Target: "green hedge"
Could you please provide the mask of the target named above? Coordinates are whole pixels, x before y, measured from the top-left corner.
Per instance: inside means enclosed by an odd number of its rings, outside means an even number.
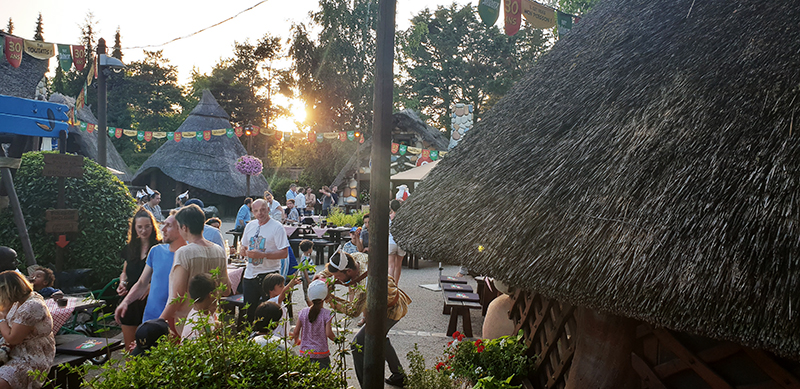
[[[95,269],[86,286],[93,288],[101,287],[120,274],[123,262],[119,255],[127,236],[128,221],[135,209],[135,202],[126,187],[117,177],[88,158],[84,158],[84,178],[66,178],[66,208],[79,209],[79,232],[66,235],[70,242],[65,251],[64,269],[90,268]],[[38,264],[51,265],[55,263],[56,235],[45,233],[45,211],[57,206],[57,177],[41,177],[44,164],[42,151],[23,154],[21,165],[13,178]],[[0,210],[0,244],[14,248],[19,254],[20,263],[25,264],[25,258],[11,209]]]

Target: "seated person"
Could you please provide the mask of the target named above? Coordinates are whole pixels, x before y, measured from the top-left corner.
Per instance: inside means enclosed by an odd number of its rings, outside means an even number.
[[[45,298],[59,298],[63,297],[63,293],[61,290],[54,288],[55,278],[53,271],[51,269],[40,266],[35,266],[30,282],[31,282],[35,291]]]
[[[163,337],[168,337],[169,333],[169,325],[165,319],[158,318],[144,322],[137,328],[135,336],[136,342],[136,346],[131,352],[130,356],[138,356],[150,350],[151,348],[156,346],[159,340]]]
[[[295,207],[295,200],[291,199],[287,200],[287,209],[285,210],[286,214],[286,220],[288,221],[299,222],[300,220],[299,214],[297,209]]]
[[[210,274],[205,273],[195,275],[190,281],[188,287],[189,295],[193,302],[192,308],[187,316],[187,322],[183,329],[181,339],[192,339],[200,335],[200,331],[210,331],[212,327],[218,326],[219,322],[216,312],[217,304],[217,297],[213,294],[217,288],[217,284]],[[205,322],[207,316],[208,323]]]
[[[253,327],[255,332],[251,335],[251,339],[261,346],[265,346],[270,343],[275,344],[280,350],[285,350],[283,339],[275,335],[273,328],[278,327],[283,315],[283,310],[278,304],[272,301],[264,301],[256,309]]]
[[[350,241],[344,244],[341,250],[348,254],[352,254],[358,252],[359,252],[358,247],[358,242],[360,239],[360,232],[361,234],[360,228],[356,227],[352,227],[349,233],[350,235]]]
[[[221,220],[217,217],[212,217],[212,218],[207,219],[205,224],[213,227],[219,229],[221,228]]]
[[[285,284],[285,278],[279,274],[276,273],[266,274],[262,282],[262,288],[264,295],[269,297],[268,301],[278,304],[282,311],[282,317],[286,319],[278,325],[273,334],[281,338],[286,337],[289,332],[286,328],[290,325],[288,322],[288,315],[286,307],[284,303],[285,299],[285,292],[288,291],[300,282],[300,277],[295,277],[287,284]]]

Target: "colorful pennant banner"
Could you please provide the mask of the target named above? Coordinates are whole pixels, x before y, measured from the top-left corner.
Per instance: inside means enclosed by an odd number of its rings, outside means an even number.
[[[68,71],[74,63],[77,71],[82,71],[86,65],[87,59],[87,54],[85,46],[81,45],[77,45],[57,44],[33,40],[29,40],[19,37],[11,35],[6,35],[2,46],[6,59],[13,67],[18,68],[21,64],[23,52],[37,59],[42,60],[48,59],[57,56],[61,70]],[[90,73],[94,73],[94,78],[96,78],[96,70]],[[91,80],[87,82],[91,85]]]
[[[402,145],[397,143],[391,143],[391,150],[392,154],[400,154],[398,155],[412,154],[417,155],[421,154],[421,159],[427,160],[434,161],[447,154],[447,151],[442,151],[412,147],[406,145]]]

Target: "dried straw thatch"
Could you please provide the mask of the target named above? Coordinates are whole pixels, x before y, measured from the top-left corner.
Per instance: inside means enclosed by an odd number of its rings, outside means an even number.
[[[563,301],[645,321],[674,329],[732,341],[795,358],[800,356],[800,230],[800,133],[800,8],[794,0],[771,1],[613,0],[602,2],[565,37],[475,127],[460,145],[434,169],[399,213],[392,226],[398,245],[428,258],[465,264],[472,269]]]
[[[15,68],[6,60],[4,55],[0,55],[0,95],[11,96],[30,99],[34,99],[37,85],[48,70],[48,60],[41,60],[33,57],[24,52],[20,67]],[[4,44],[6,34],[0,32],[0,44]]]
[[[148,176],[158,170],[174,180],[219,195],[231,197],[244,197],[246,190],[246,176],[236,171],[235,162],[239,157],[247,153],[237,136],[212,136],[210,141],[191,139],[183,139],[179,142],[169,141],[160,147],[141,167],[134,176],[133,183],[139,185],[149,184]],[[219,105],[209,90],[204,90],[201,100],[176,132],[200,132],[207,130],[230,128],[229,116]],[[263,175],[251,176],[251,185],[250,192],[257,195],[262,193],[269,187]]]
[[[71,125],[69,128],[69,138],[78,140],[75,142],[79,147],[77,153],[93,160],[97,161],[98,151],[98,141],[99,131],[88,132]],[[106,144],[106,155],[107,166],[123,174],[115,174],[121,181],[128,183],[133,178],[127,165],[122,158],[109,138]],[[96,125],[98,121],[91,111],[90,106],[85,106],[75,112],[76,119],[82,122],[91,123]],[[48,100],[51,102],[63,104],[71,108],[75,106],[75,98],[69,97],[55,92]],[[104,136],[108,137],[105,133]]]

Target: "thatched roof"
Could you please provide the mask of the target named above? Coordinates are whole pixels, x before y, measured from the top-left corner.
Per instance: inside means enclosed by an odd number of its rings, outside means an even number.
[[[156,170],[160,170],[172,179],[209,192],[230,197],[244,197],[246,190],[246,176],[238,172],[235,167],[236,160],[247,152],[237,137],[212,136],[210,141],[191,139],[184,139],[179,142],[168,141],[157,150],[141,167],[136,173],[133,180],[134,184],[143,185],[148,184],[147,176]],[[228,115],[219,105],[209,90],[204,90],[200,102],[176,131],[187,132],[231,128]],[[260,194],[267,189],[268,185],[263,175],[251,177],[251,194]]]
[[[440,150],[448,150],[449,141],[443,136],[441,132],[428,125],[420,118],[416,112],[410,109],[405,109],[393,114],[393,127],[394,131],[412,132],[416,133],[421,139],[435,149]],[[338,174],[331,186],[344,184],[344,179],[350,177],[361,166],[367,165],[371,152],[371,138],[362,143],[358,148]]]
[[[48,60],[39,60],[24,52],[19,68],[15,68],[8,63],[4,55],[0,57],[0,95],[11,96],[30,99],[35,99],[36,86],[48,70]],[[4,43],[6,34],[0,32],[0,44]]]
[[[82,131],[78,128],[74,126],[69,126],[69,137],[77,139],[77,143],[80,147],[79,154],[96,161],[98,153],[98,141],[99,131],[95,131],[91,133],[87,131]],[[107,166],[123,173],[115,175],[124,182],[130,182],[132,176],[128,167],[114,146],[109,137],[106,144]],[[97,124],[98,123],[89,106],[85,106],[76,111],[75,118],[82,122]],[[49,101],[66,105],[71,108],[75,106],[75,98],[63,95],[59,93],[55,93],[49,97]],[[106,138],[109,135],[105,134]]]
[[[794,358],[800,357],[800,228],[800,51],[800,8],[795,0],[758,1],[610,0],[602,2],[547,54],[474,128],[465,140],[431,172],[394,219],[393,234],[401,247],[429,258],[455,263],[560,300],[672,328],[765,349]]]

